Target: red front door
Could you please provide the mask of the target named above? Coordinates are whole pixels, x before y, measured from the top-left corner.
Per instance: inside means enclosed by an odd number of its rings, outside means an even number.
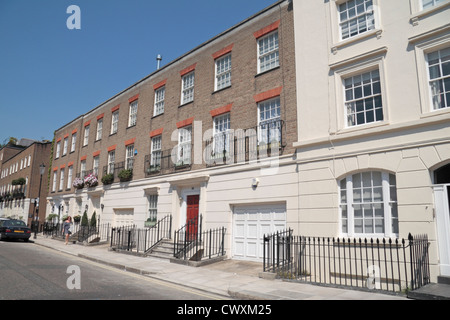
[[[188,224],[188,228],[187,232],[192,235],[191,236],[190,238],[196,238],[196,237],[198,230],[199,207],[199,200],[200,196],[198,195],[194,195],[192,196],[188,196],[187,199],[187,219],[186,224]]]

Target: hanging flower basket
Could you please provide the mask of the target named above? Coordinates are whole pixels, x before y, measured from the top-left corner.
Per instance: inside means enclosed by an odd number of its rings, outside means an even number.
[[[89,174],[89,175],[85,177],[84,182],[85,186],[89,188],[92,188],[98,186],[98,178],[97,176],[93,174]]]
[[[73,187],[77,189],[78,190],[80,190],[84,188],[84,180],[80,178],[75,178],[74,182],[73,183]]]

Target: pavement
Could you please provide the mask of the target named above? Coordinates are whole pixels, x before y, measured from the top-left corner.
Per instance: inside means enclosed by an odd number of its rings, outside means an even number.
[[[200,267],[194,267],[170,262],[169,260],[151,257],[142,257],[110,251],[108,245],[87,246],[80,244],[72,244],[66,245],[61,241],[38,235],[36,239],[31,238],[34,244],[92,261],[167,282],[217,295],[225,299],[250,300],[409,300],[405,295],[395,295],[366,291],[313,285],[276,279],[269,279],[261,277],[262,267],[261,263],[232,260],[227,260]]]

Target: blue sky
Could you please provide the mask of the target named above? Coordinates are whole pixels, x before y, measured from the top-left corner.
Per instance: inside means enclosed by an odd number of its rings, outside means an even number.
[[[54,131],[155,71],[157,53],[163,56],[162,66],[166,64],[220,33],[276,2],[276,0],[168,0],[164,1],[144,0],[0,0],[0,144],[9,137],[52,140]],[[81,30],[68,30],[66,23],[71,14],[65,13],[70,5],[77,5],[81,11]]]

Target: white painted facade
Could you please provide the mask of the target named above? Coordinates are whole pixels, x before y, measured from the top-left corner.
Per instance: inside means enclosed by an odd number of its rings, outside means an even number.
[[[448,189],[435,184],[435,170],[450,163],[450,107],[434,109],[430,85],[429,54],[450,48],[450,1],[441,1],[424,9],[420,0],[385,1],[381,0],[365,1],[372,3],[374,23],[371,29],[344,40],[340,16],[346,5],[354,2],[342,0],[332,0],[324,2],[293,0],[295,20],[298,116],[299,139],[296,144],[299,184],[299,230],[301,234],[320,236],[369,236],[407,238],[409,234],[428,234],[430,241],[430,261],[433,282],[440,275],[450,275],[448,271],[449,242]],[[377,234],[365,233],[359,235],[358,204],[355,199],[344,198],[342,194],[342,179],[347,178],[346,182],[361,174],[374,172],[392,175],[396,180],[396,198],[388,203],[389,187],[383,188],[385,220],[394,217],[396,205],[398,213],[398,232],[385,221],[384,233],[380,225]],[[378,121],[367,122],[368,114],[366,110],[366,123],[354,124],[354,118],[349,117],[349,102],[345,86],[354,77],[375,71],[379,73],[383,118]],[[344,189],[345,196],[358,197],[354,194]]]

